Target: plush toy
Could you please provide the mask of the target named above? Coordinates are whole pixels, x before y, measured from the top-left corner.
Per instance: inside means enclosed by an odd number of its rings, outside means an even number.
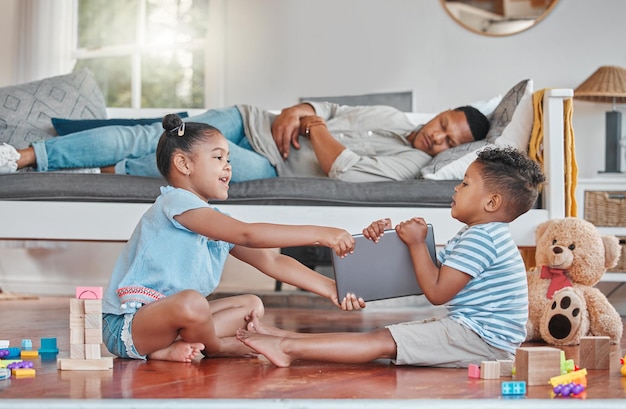
[[[527,274],[529,290],[529,318],[527,326],[527,341],[541,340],[554,345],[578,345],[582,336],[609,336],[612,344],[619,342],[622,336],[623,326],[620,316],[604,295],[594,285],[599,282],[606,269],[616,266],[621,254],[621,249],[617,237],[608,235],[602,236],[592,223],[576,218],[569,217],[562,219],[550,220],[539,225],[536,232],[536,251],[535,255],[536,267]]]

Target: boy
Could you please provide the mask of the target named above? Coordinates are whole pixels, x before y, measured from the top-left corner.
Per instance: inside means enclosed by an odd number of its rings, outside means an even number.
[[[525,337],[528,308],[528,298],[525,266],[508,228],[508,223],[528,211],[536,201],[540,185],[545,181],[545,177],[537,164],[522,153],[512,148],[483,150],[469,167],[462,182],[456,187],[451,206],[451,215],[466,225],[457,234],[438,254],[439,266],[431,262],[425,242],[427,228],[424,219],[416,218],[398,224],[395,229],[411,253],[418,282],[428,300],[435,305],[445,304],[448,311],[444,318],[417,322],[402,323],[366,333],[301,334],[263,325],[253,313],[247,330],[238,330],[237,338],[256,351],[264,355],[277,366],[289,366],[293,360],[301,359],[343,363],[363,363],[378,359],[392,359],[396,364],[447,367],[463,367],[486,360],[511,359]],[[391,220],[384,219],[374,222],[362,231],[365,236],[376,242],[387,228],[391,228]]]

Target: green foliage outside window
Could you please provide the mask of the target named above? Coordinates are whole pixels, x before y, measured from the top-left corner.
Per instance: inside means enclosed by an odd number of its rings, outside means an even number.
[[[78,0],[78,61],[75,69],[86,67],[91,69],[102,89],[109,107],[131,107],[133,87],[140,90],[140,107],[166,107],[197,108],[204,107],[205,47],[208,24],[208,0]]]

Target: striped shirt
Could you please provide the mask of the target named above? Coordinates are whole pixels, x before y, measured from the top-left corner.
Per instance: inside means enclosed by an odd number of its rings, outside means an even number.
[[[449,317],[473,330],[489,344],[497,348],[513,353],[525,339],[528,313],[528,291],[525,266],[518,249],[512,238],[507,223],[493,222],[485,224],[465,227],[437,254],[440,263],[470,275],[472,279],[447,305]]]

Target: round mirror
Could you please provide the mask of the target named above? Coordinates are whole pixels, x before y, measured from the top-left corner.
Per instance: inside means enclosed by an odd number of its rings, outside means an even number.
[[[441,0],[442,5],[450,16],[463,27],[473,32],[490,36],[503,36],[515,34],[526,30],[535,25],[545,17],[554,7],[558,0]]]

